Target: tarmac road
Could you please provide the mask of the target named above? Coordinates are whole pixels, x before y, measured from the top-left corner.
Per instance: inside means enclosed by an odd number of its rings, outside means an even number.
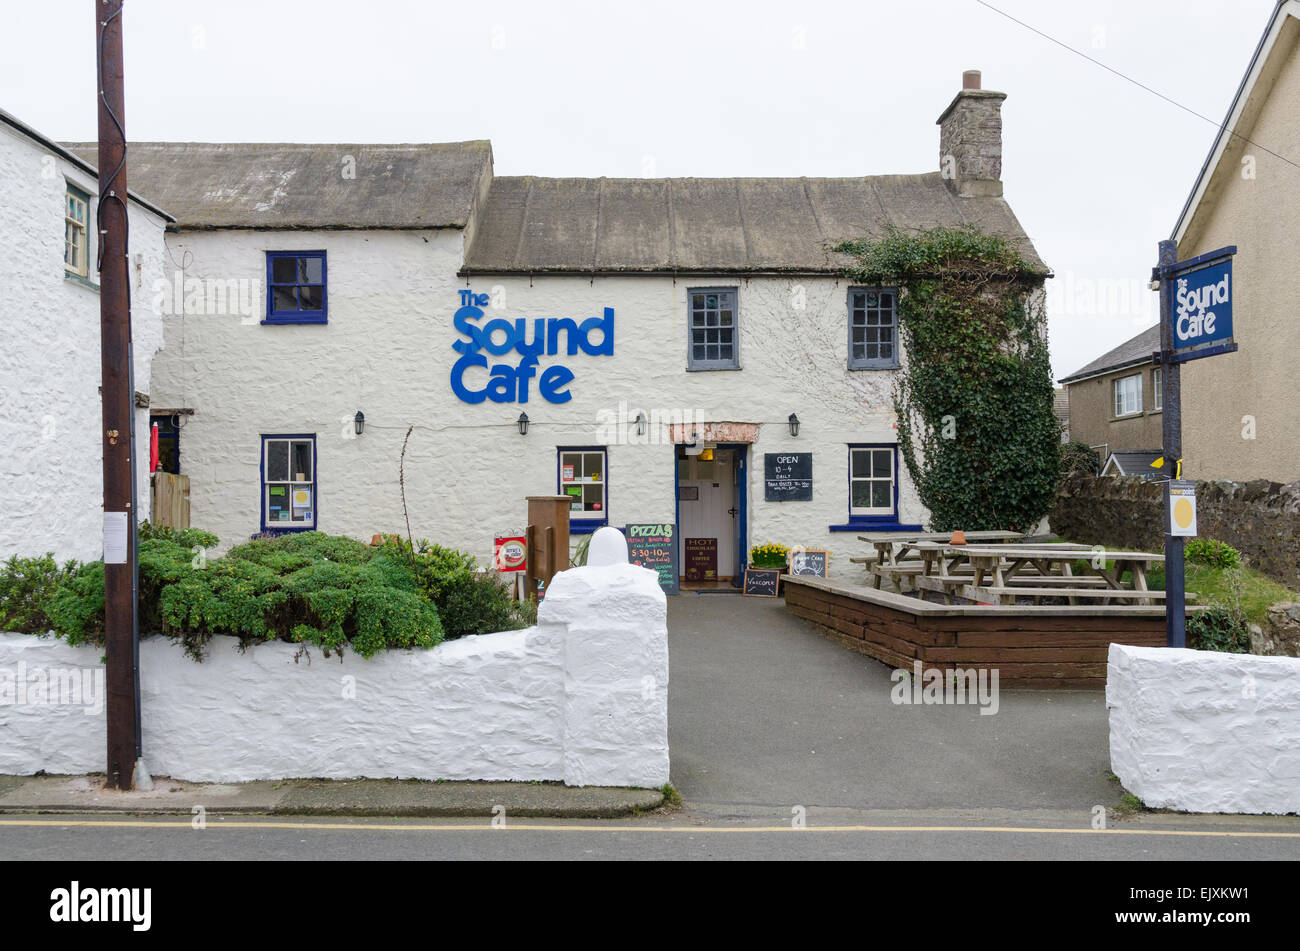
[[[488,820],[414,820],[303,818],[210,817],[204,829],[192,829],[190,817],[0,817],[0,860],[241,860],[443,860],[468,859],[577,860],[740,860],[763,859],[978,860],[1017,859],[1076,860],[1294,860],[1300,857],[1300,828],[1295,821],[1257,817],[1215,818],[1152,815],[1097,831],[1070,822],[1071,816],[1042,813],[996,818],[996,826],[935,812],[859,815],[809,813],[806,829],[751,819],[721,819],[687,812],[618,820],[573,821],[507,818],[504,828],[494,828]]]

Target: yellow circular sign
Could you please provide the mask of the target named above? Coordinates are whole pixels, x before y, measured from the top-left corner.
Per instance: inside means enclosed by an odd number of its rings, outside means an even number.
[[[301,504],[305,504],[307,501],[307,492],[299,490],[301,491],[296,492],[294,498],[296,503]]]
[[[1191,525],[1195,515],[1195,510],[1193,504],[1186,498],[1181,498],[1174,504],[1173,516],[1176,523],[1180,528],[1186,528]]]

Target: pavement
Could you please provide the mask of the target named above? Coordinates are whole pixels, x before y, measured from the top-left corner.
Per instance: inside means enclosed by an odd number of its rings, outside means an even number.
[[[158,777],[153,791],[105,789],[103,775],[75,776],[40,775],[28,777],[0,776],[0,814],[33,813],[126,813],[134,815],[193,814],[201,806],[205,814],[318,815],[366,817],[459,817],[504,815],[511,817],[596,818],[629,815],[657,809],[664,803],[664,791],[614,787],[571,787],[549,782],[454,782],[382,779],[334,780],[304,779],[205,785]]]
[[[889,666],[836,644],[784,609],[784,601],[716,595],[682,595],[669,601],[671,779],[687,804],[720,814],[748,807],[812,807],[880,810],[909,809],[976,809],[1059,810],[1087,816],[1095,805],[1118,807],[1125,792],[1109,774],[1108,721],[1103,690],[1001,688],[996,714],[981,714],[979,706],[894,704]]]

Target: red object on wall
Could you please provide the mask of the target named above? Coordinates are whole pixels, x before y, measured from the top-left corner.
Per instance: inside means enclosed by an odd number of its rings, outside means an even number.
[[[526,540],[524,536],[499,536],[495,538],[494,555],[494,567],[499,572],[517,572],[525,570],[526,564]]]
[[[156,472],[159,466],[159,432],[157,424],[155,423],[151,425],[150,442],[150,473],[152,474]]]

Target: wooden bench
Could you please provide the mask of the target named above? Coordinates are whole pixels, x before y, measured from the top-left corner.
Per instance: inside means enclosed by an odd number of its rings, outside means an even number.
[[[1060,587],[1056,588],[1040,587],[1012,587],[1008,586],[980,587],[968,586],[959,594],[982,602],[981,594],[989,596],[995,603],[1003,603],[1003,597],[1033,597],[1036,603],[1043,597],[1067,597],[1072,605],[1076,598],[1093,599],[1097,598],[1126,600],[1131,599],[1150,600],[1154,602],[1162,601],[1167,595],[1164,590],[1141,590],[1094,587]],[[1188,591],[1185,596],[1189,602],[1197,599],[1198,595]]]

